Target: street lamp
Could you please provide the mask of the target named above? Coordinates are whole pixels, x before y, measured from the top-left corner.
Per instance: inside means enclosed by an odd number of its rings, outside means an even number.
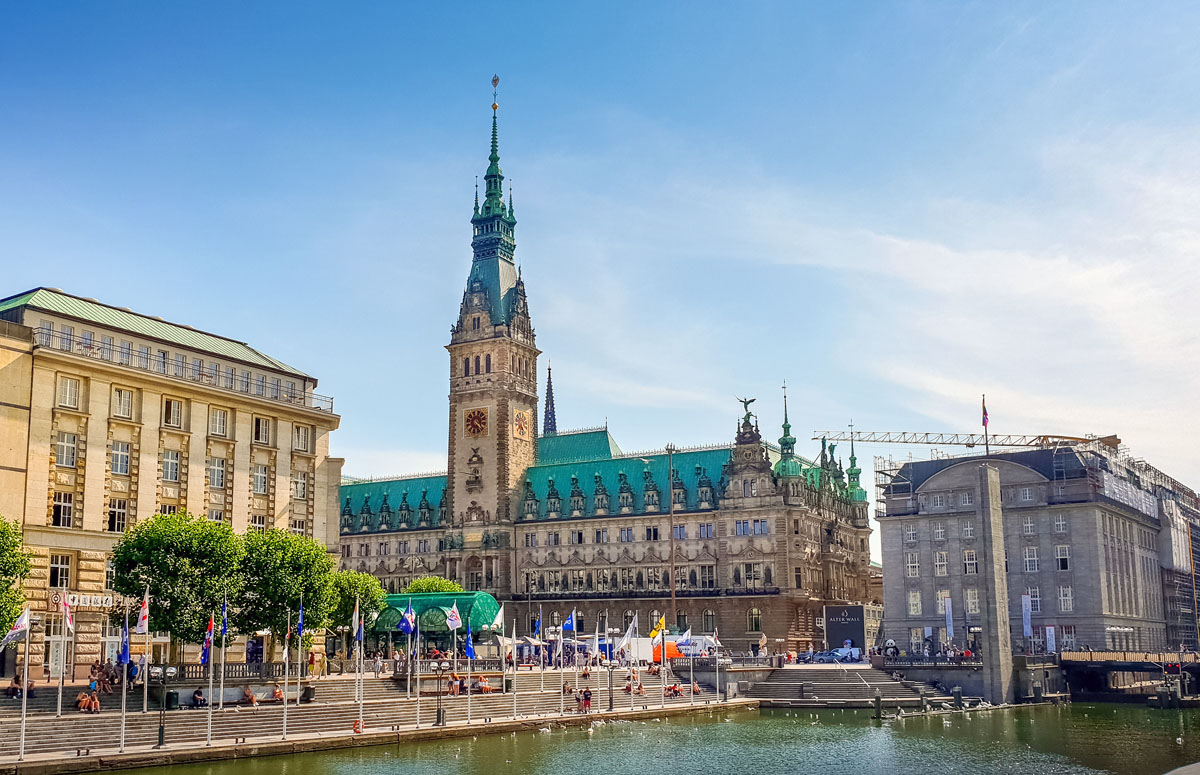
[[[608,687],[609,691],[608,706],[608,711],[612,712],[614,708],[614,693],[613,672],[616,667],[615,658],[615,653],[612,647],[614,635],[620,633],[619,628],[606,628],[606,633],[610,648],[609,658],[605,661],[608,672]]]
[[[163,748],[165,744],[165,719],[166,697],[166,685],[169,680],[174,680],[178,672],[176,666],[166,666],[152,665],[149,669],[149,679],[158,681],[160,685],[160,711],[158,733],[158,742],[155,748]]]
[[[441,680],[445,672],[449,671],[451,666],[447,660],[440,663],[435,663],[434,666],[437,671],[438,676],[437,687],[437,699],[436,718],[434,726],[446,726],[445,715],[442,705]]]

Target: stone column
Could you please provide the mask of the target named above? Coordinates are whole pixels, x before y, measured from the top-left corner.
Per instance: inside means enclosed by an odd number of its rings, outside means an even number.
[[[983,579],[982,601],[983,679],[984,699],[994,704],[1013,702],[1013,667],[1010,630],[1009,595],[1005,570],[1003,521],[1000,482],[997,469],[984,463],[979,468],[982,552],[980,566]]]

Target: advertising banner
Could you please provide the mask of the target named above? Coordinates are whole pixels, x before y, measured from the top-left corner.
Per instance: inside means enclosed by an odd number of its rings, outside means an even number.
[[[953,621],[952,602],[951,597],[947,596],[944,599],[946,626],[947,638],[950,642],[954,640],[955,634]]]
[[[864,605],[829,605],[824,607],[825,629],[827,649],[844,647],[866,649],[865,609]]]
[[[1056,629],[1054,625],[1047,625],[1045,629],[1046,633],[1046,647],[1047,653],[1057,653],[1056,633]]]
[[[1021,597],[1022,614],[1023,632],[1025,638],[1032,638],[1031,607],[1031,596],[1024,593]]]

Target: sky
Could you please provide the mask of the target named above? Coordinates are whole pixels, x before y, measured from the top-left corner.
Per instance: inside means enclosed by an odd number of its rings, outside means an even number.
[[[765,436],[779,436],[784,380],[802,454],[820,449],[809,430],[980,431],[980,394],[987,393],[993,433],[1119,434],[1133,453],[1193,487],[1200,485],[1200,449],[1188,433],[1200,427],[1200,259],[1199,8],[1176,3],[544,3],[6,3],[0,34],[0,296],[47,285],[240,339],[315,376],[343,419],[331,445],[351,475],[382,475],[445,469],[448,342],[470,264],[470,203],[487,164],[492,74],[499,74],[500,162],[514,189],[518,250],[544,367],[553,365],[559,429],[606,424],[625,451],[731,441],[741,396],[753,396]],[[920,447],[860,447],[860,464],[874,455],[927,457]]]

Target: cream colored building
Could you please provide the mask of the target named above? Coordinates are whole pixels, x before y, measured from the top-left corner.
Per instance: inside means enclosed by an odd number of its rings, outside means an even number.
[[[230,524],[237,533],[276,527],[315,538],[336,551],[338,540],[338,490],[343,460],[329,457],[329,434],[340,424],[331,399],[314,393],[317,380],[240,342],[53,289],[41,288],[0,301],[0,514],[21,520],[34,568],[25,590],[39,623],[32,636],[44,646],[34,650],[30,664],[47,663],[54,677],[62,663],[60,595],[75,601],[77,636],[66,662],[81,668],[117,652],[120,633],[107,626],[107,614],[123,603],[112,594],[109,552],[120,533],[153,514],[185,510]],[[165,647],[165,637],[159,637],[155,650]]]

